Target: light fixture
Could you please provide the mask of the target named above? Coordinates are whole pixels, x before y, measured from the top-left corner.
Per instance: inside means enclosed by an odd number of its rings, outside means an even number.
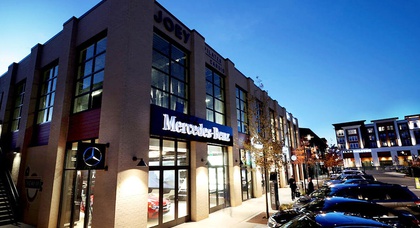
[[[142,167],[147,167],[147,165],[144,161],[143,158],[140,158],[140,160],[138,164],[137,165],[137,166]],[[139,159],[135,156],[133,156],[132,160],[135,161],[136,161]]]

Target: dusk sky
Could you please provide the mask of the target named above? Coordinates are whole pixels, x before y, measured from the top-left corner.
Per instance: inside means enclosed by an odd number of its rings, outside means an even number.
[[[206,43],[215,49],[220,55],[231,60],[239,71],[256,81],[258,76],[270,96],[297,118],[301,127],[312,129],[318,136],[326,138],[329,144],[336,144],[333,124],[365,119],[368,124],[373,120],[397,117],[402,120],[407,115],[420,114],[420,1],[414,0],[399,1],[391,0],[296,0],[241,1],[203,0],[198,1],[182,0],[161,0],[160,3],[189,28],[197,31],[206,39]],[[92,0],[53,1],[48,0],[1,0],[0,8],[0,75],[6,72],[9,65],[14,62],[18,62],[30,53],[30,49],[38,43],[42,44],[62,30],[62,24],[73,16],[79,17],[101,1]]]

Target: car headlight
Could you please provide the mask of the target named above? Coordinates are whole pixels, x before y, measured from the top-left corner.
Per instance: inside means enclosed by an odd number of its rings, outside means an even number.
[[[281,225],[276,222],[276,221],[273,217],[269,217],[267,224],[268,227],[278,227]]]

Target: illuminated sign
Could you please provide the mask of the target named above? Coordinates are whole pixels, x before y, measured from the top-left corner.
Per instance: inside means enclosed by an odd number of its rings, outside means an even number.
[[[105,169],[105,155],[107,144],[85,143],[78,142],[78,146],[77,150],[76,169],[78,170],[101,169]]]
[[[226,145],[233,145],[233,141],[232,128],[227,126],[214,123],[197,117],[186,115],[182,113],[160,107],[155,105],[151,105],[151,121],[150,132],[152,135],[165,136],[176,138],[181,138],[195,141],[210,142]]]

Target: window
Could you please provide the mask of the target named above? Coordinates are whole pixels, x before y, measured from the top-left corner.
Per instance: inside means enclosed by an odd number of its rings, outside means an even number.
[[[270,118],[271,138],[274,143],[277,139],[277,132],[276,132],[277,130],[275,118],[275,113],[274,111],[270,109],[269,112]]]
[[[101,107],[101,102],[102,98],[106,51],[107,38],[105,37],[87,47],[80,51],[79,56],[77,77],[74,102],[73,109],[73,113],[76,113],[84,111]]]
[[[359,147],[359,143],[350,143],[350,148],[353,149],[358,149]]]
[[[349,142],[358,142],[359,141],[358,136],[349,136],[348,139]]]
[[[20,83],[16,86],[15,97],[14,95],[15,99],[13,110],[12,120],[11,131],[18,131],[19,129],[22,112],[23,103],[24,99],[25,91],[25,87],[26,83],[24,82],[21,83]]]
[[[337,136],[344,136],[344,132],[341,128],[340,130],[337,130],[336,133]]]
[[[207,113],[206,111],[206,116],[207,120],[220,124],[225,125],[225,112],[224,79],[220,75],[206,67],[206,100],[205,98]]]
[[[159,106],[187,114],[188,114],[188,60],[186,52],[183,51],[172,44],[157,34],[154,34],[153,43],[153,53],[151,81],[152,82],[151,89],[151,103]]]
[[[238,87],[236,87],[236,100],[237,118],[238,128],[238,132],[244,133],[248,133],[248,128],[247,109],[247,95],[245,91]]]
[[[53,112],[53,106],[55,97],[55,93],[57,80],[58,69],[58,65],[56,65],[46,70],[45,70],[42,76],[40,88],[40,94],[38,107],[37,118],[37,124],[39,124],[51,121]]]

